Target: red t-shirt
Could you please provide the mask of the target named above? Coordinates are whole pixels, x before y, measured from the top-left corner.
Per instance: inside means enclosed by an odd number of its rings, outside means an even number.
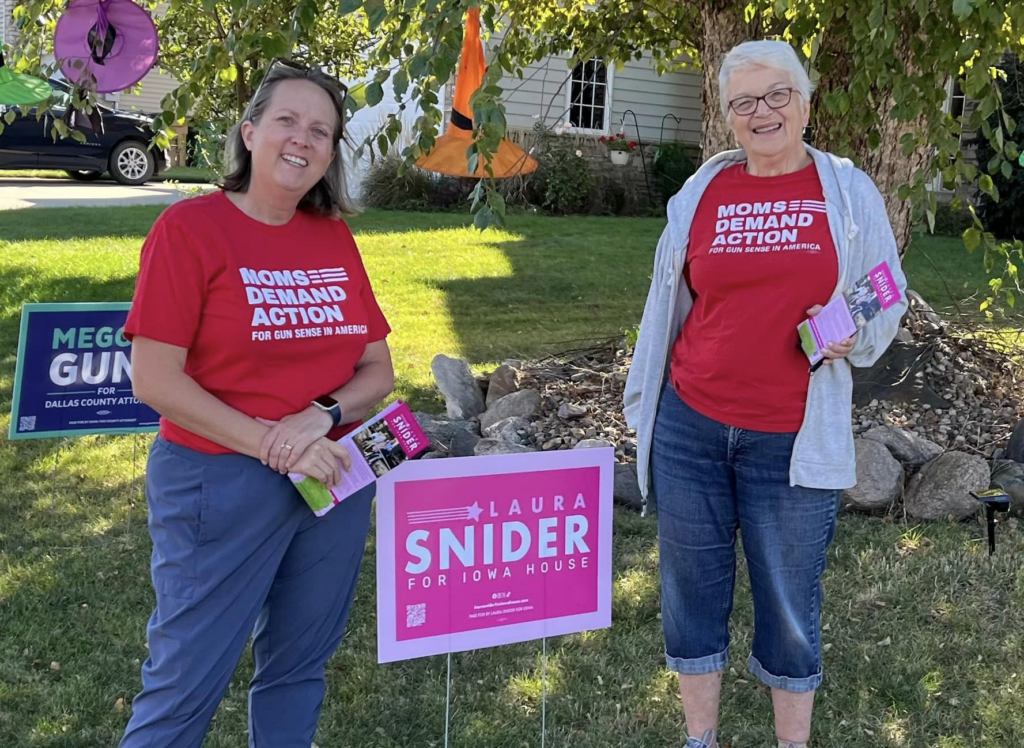
[[[775,433],[794,433],[802,426],[809,379],[808,361],[798,346],[797,325],[806,318],[806,309],[829,301],[838,281],[838,258],[830,232],[821,184],[814,164],[790,174],[774,177],[753,177],[742,164],[725,169],[710,183],[698,206],[691,229],[684,274],[695,302],[673,347],[670,374],[672,384],[684,402],[707,417],[736,428]]]
[[[368,343],[384,339],[391,331],[377,303],[350,230],[345,222],[298,211],[286,225],[270,226],[248,217],[220,191],[173,205],[157,219],[142,248],[139,278],[124,333],[130,339],[136,335],[188,349],[185,370],[200,386],[230,406],[250,416],[276,420],[307,408],[313,399],[336,390],[351,379]],[[160,434],[168,440],[205,453],[224,454],[232,451],[162,418]],[[336,439],[352,427],[341,426],[329,435]]]

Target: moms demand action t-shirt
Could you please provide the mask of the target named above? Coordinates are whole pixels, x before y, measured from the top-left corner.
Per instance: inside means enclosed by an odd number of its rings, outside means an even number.
[[[746,172],[744,163],[725,169],[710,183],[698,206],[691,229],[684,274],[695,301],[672,351],[670,380],[681,398],[693,409],[721,423],[749,430],[780,433],[797,432],[802,425],[809,381],[808,360],[798,346],[797,325],[806,318],[806,310],[831,298],[838,280],[838,258],[830,232],[821,184],[814,163],[799,171],[776,177],[753,177]]]
[[[185,370],[200,386],[230,406],[250,416],[276,420],[304,409],[318,396],[335,391],[351,379],[368,343],[384,339],[391,331],[377,303],[350,230],[344,222],[299,211],[285,226],[270,226],[248,217],[220,191],[176,204],[161,214],[143,245],[138,282],[124,333],[131,339],[136,335],[188,349]],[[160,434],[170,441],[213,455],[232,451],[184,429],[165,418],[161,420]],[[348,429],[339,426],[329,436],[337,439]]]

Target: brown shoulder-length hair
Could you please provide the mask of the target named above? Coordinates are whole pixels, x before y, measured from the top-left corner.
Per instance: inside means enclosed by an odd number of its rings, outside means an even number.
[[[285,65],[272,65],[242,117],[231,129],[228,135],[225,149],[226,175],[220,185],[223,190],[234,192],[244,192],[248,190],[252,176],[252,156],[242,137],[242,125],[247,121],[258,123],[277,85],[286,80],[307,80],[316,84],[329,95],[337,116],[334,131],[335,154],[324,175],[303,197],[297,208],[319,215],[333,217],[356,215],[358,208],[348,193],[341,147],[344,143],[345,94],[337,82],[316,70],[307,70]]]

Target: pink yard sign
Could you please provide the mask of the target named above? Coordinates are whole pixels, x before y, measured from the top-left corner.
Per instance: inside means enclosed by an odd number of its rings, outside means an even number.
[[[600,449],[404,462],[377,483],[377,558],[378,660],[383,663],[443,653],[470,650],[611,626],[613,449]]]

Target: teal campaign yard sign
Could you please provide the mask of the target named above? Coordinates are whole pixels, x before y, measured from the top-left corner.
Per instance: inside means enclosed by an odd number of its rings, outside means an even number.
[[[158,431],[159,415],[133,396],[131,377],[131,347],[123,332],[131,302],[109,303],[58,303],[24,304],[22,312],[9,438],[23,439]]]

